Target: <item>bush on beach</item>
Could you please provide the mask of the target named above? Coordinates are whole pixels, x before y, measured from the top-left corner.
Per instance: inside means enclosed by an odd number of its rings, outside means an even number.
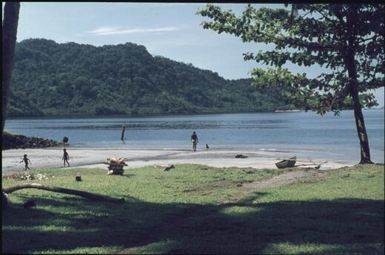
[[[9,149],[13,149],[38,148],[53,147],[58,146],[61,144],[60,143],[56,141],[49,139],[40,138],[36,137],[29,137],[22,135],[17,135],[11,134],[7,132],[3,132],[2,139],[2,149],[5,150]]]

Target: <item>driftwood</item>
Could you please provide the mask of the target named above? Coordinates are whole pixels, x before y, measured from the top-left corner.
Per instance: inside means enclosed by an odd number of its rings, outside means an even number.
[[[309,169],[319,169],[321,168],[321,164],[317,164],[311,163],[313,164],[303,164],[295,165],[296,167],[300,167],[304,166]]]
[[[44,190],[48,191],[61,193],[80,196],[91,200],[100,201],[105,201],[109,202],[120,203],[124,202],[123,198],[120,199],[88,192],[70,189],[51,186],[41,185],[43,184],[31,183],[33,184],[29,184],[19,185],[3,189],[3,193],[11,193],[18,190],[31,188]]]

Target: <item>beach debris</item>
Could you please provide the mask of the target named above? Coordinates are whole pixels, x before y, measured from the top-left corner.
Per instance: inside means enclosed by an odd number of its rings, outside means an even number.
[[[172,164],[168,166],[164,169],[164,171],[168,171],[173,168],[174,168],[176,167]]]
[[[36,205],[36,201],[31,199],[31,200],[26,201],[23,205],[24,209],[29,209],[27,208],[35,207]]]
[[[108,168],[108,175],[123,175],[124,171],[123,167],[128,165],[124,162],[128,159],[124,158],[117,158],[113,157],[111,158],[107,158],[107,163],[105,163],[109,165]]]
[[[248,158],[248,156],[242,154],[238,154],[234,157],[237,158]]]
[[[306,165],[296,165],[294,166],[298,168],[306,171],[307,170],[320,170],[321,166],[321,165],[312,166]]]

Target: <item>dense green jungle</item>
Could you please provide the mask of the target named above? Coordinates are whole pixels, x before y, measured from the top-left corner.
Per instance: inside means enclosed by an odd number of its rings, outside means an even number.
[[[199,69],[191,64],[178,62],[161,56],[154,56],[149,53],[144,46],[131,43],[115,45],[95,46],[70,42],[59,44],[52,40],[42,39],[27,39],[16,44],[15,63],[9,100],[8,117],[49,116],[68,116],[123,115],[134,116],[139,115],[172,114],[216,113],[233,112],[260,112],[293,109],[283,92],[273,88],[258,88],[252,85],[252,79],[229,80],[212,71]]]

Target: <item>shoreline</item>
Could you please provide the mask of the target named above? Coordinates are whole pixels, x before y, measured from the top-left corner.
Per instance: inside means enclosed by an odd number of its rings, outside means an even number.
[[[67,147],[70,159],[71,168],[98,168],[107,169],[107,165],[102,162],[106,162],[107,158],[118,157],[127,158],[125,169],[132,168],[155,165],[165,166],[173,164],[196,164],[205,165],[213,167],[233,167],[263,169],[277,169],[275,163],[283,159],[289,158],[293,156],[293,152],[283,150],[279,151],[257,150],[258,151],[222,149],[218,150],[212,149],[206,150],[204,149],[195,151],[184,149],[143,149],[111,148],[77,148]],[[50,147],[48,148],[12,149],[2,151],[2,176],[9,175],[24,170],[24,164],[20,162],[25,153],[31,161],[30,168],[61,168],[65,169],[70,167],[63,168],[63,147]],[[327,170],[356,165],[356,162],[347,162],[331,161],[327,159],[313,158],[305,158],[297,157],[297,161],[296,165],[306,165],[303,167],[313,167],[317,164],[321,164],[320,170]],[[247,156],[247,158],[234,158],[238,153]]]
[[[273,109],[269,111],[220,111],[216,112],[186,113],[175,113],[139,114],[129,115],[131,114],[108,114],[104,115],[88,114],[74,114],[52,115],[35,115],[31,116],[27,115],[23,116],[17,116],[15,115],[11,116],[7,116],[7,119],[12,120],[37,119],[59,119],[76,118],[80,119],[85,118],[132,118],[155,117],[171,116],[200,115],[205,115],[228,114],[238,114],[261,113],[276,113],[305,112],[305,110],[303,109],[281,110],[279,109]],[[384,106],[380,106],[376,107],[368,108],[363,108],[362,111],[385,110]],[[353,107],[352,109],[342,109],[341,112],[346,111],[353,111]],[[316,113],[316,111],[308,110],[308,112],[312,112]]]

